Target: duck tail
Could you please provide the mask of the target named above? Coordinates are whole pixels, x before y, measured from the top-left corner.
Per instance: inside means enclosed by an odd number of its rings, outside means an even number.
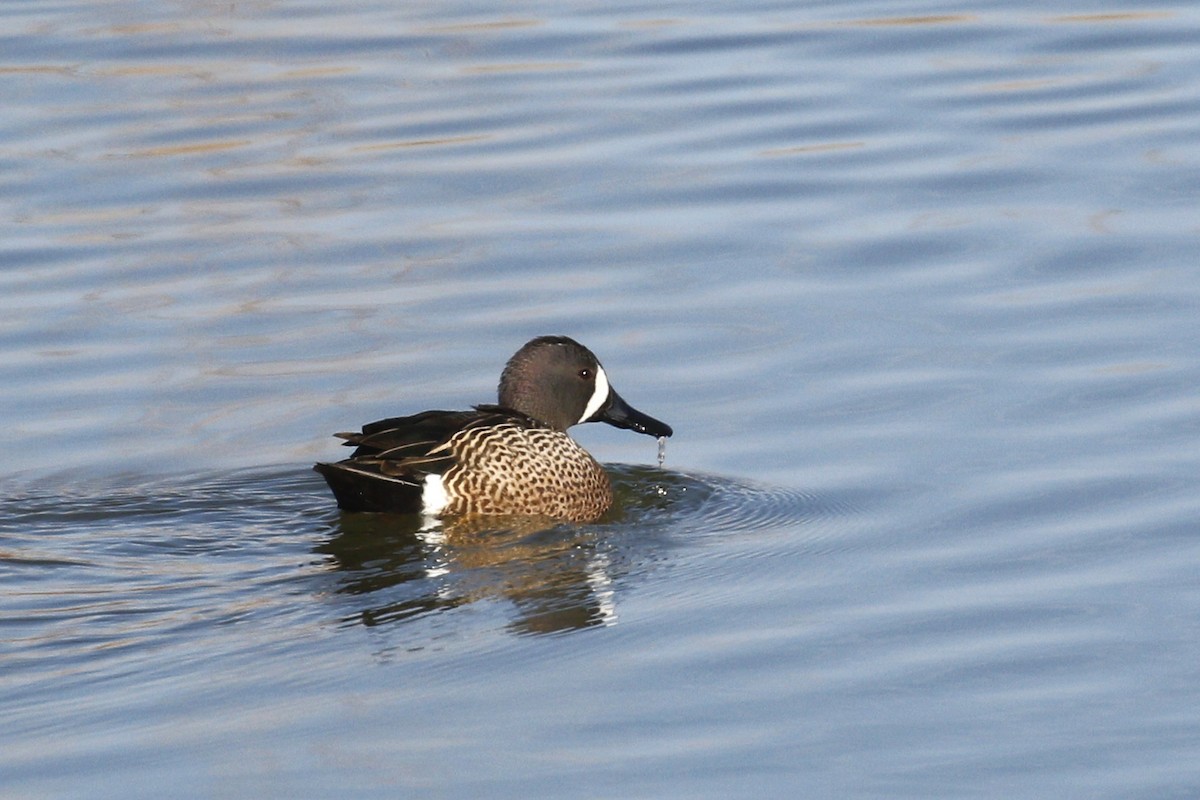
[[[377,462],[362,460],[349,460],[335,463],[318,463],[313,466],[326,480],[336,499],[339,507],[345,511],[358,512],[421,513],[422,508],[422,485],[411,478],[384,474],[378,470]]]

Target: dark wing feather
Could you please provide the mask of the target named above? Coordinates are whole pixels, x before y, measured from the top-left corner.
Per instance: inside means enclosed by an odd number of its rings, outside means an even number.
[[[456,463],[456,456],[443,446],[452,436],[464,429],[506,422],[517,422],[528,427],[544,427],[541,423],[517,412],[497,406],[478,406],[472,411],[428,411],[409,416],[384,419],[364,425],[360,433],[335,433],[345,444],[356,448],[350,458],[333,464],[319,463],[315,467],[326,479],[337,498],[340,508],[351,511],[420,512],[423,483],[426,474],[443,474]]]
[[[384,419],[364,425],[361,433],[336,434],[345,440],[344,445],[357,447],[352,458],[395,451],[387,457],[399,459],[425,454],[447,440],[456,432],[471,422],[475,412],[449,411],[427,411],[412,416]]]

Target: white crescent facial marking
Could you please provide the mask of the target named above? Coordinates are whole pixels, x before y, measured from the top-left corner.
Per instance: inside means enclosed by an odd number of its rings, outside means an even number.
[[[595,377],[595,385],[593,394],[588,403],[582,416],[577,424],[586,422],[590,418],[599,410],[608,399],[610,389],[606,375],[602,367],[597,365]]]
[[[425,478],[421,496],[422,502],[422,513],[429,516],[436,516],[446,507],[449,501],[441,476],[431,472]]]

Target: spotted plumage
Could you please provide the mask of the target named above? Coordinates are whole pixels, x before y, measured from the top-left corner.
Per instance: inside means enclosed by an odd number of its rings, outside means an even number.
[[[521,348],[506,365],[499,384],[499,405],[482,405],[470,411],[432,411],[370,423],[361,432],[337,434],[357,449],[348,460],[317,464],[344,510],[355,511],[419,512],[435,516],[476,515],[533,515],[573,521],[591,521],[603,514],[612,503],[612,487],[606,471],[565,432],[571,425],[598,420],[654,436],[671,436],[672,428],[628,406],[611,387],[602,366],[588,349],[566,337],[538,337]]]

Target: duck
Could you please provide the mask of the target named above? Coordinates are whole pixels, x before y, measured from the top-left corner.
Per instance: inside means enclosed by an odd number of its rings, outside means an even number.
[[[614,498],[611,478],[595,458],[567,434],[569,427],[598,421],[660,439],[672,436],[672,427],[631,407],[613,388],[605,370],[592,351],[568,336],[538,336],[521,347],[507,362],[500,376],[497,404],[479,404],[468,410],[433,410],[367,423],[360,431],[333,434],[356,450],[345,460],[315,464],[314,469],[325,478],[339,506],[345,512],[415,513],[437,519],[475,515],[534,516],[570,522],[593,522],[609,510]]]

